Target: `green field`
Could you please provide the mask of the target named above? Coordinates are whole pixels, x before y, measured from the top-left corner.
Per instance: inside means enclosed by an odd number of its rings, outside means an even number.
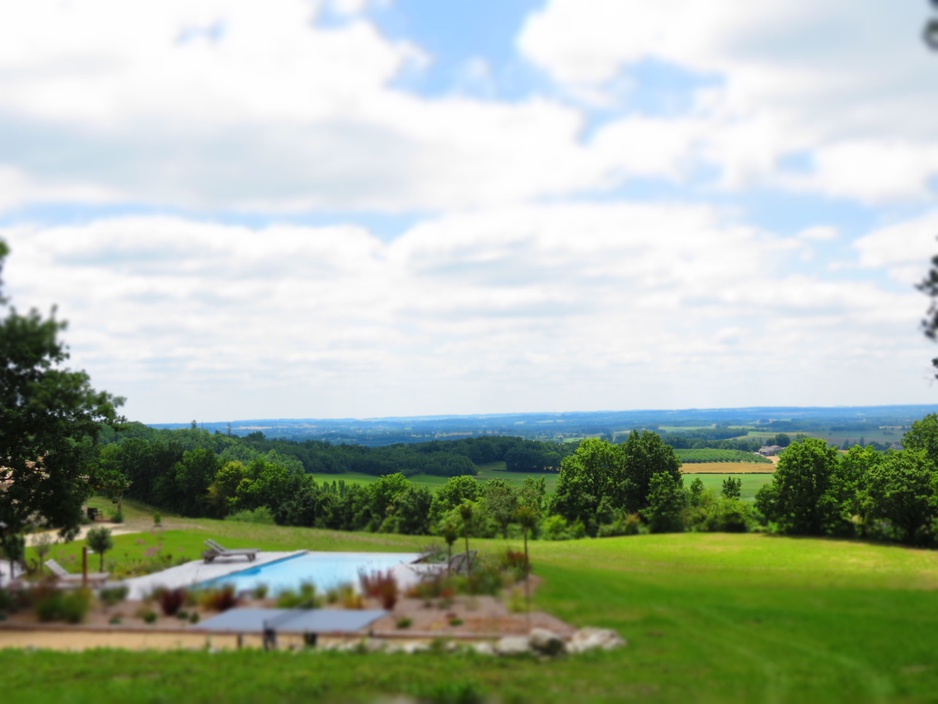
[[[936,552],[854,542],[770,537],[765,535],[679,534],[530,544],[536,573],[545,580],[535,597],[536,605],[575,624],[614,627],[629,641],[629,648],[548,662],[529,659],[509,661],[466,655],[371,655],[245,651],[238,653],[0,652],[0,669],[4,674],[5,702],[54,702],[375,701],[380,695],[408,695],[422,701],[496,701],[809,702],[932,702],[938,689],[938,607],[938,556]],[[197,549],[208,535],[235,546],[249,543],[268,549],[295,548],[381,550],[410,549],[429,539],[392,535],[352,534],[217,521],[172,519],[162,537],[165,547],[183,553]],[[115,552],[141,550],[156,536],[120,537]],[[473,541],[483,551],[504,550],[504,541]]]
[[[542,476],[546,477],[546,487],[549,492],[554,490],[559,476],[558,472],[534,473],[508,472],[503,461],[480,465],[476,478],[481,481],[493,479],[501,479],[515,486],[520,486],[524,481],[526,477],[538,478]],[[314,474],[318,483],[344,480],[348,484],[367,484],[375,481],[379,477],[360,473],[347,473],[343,474]],[[416,485],[435,490],[447,482],[449,477],[421,474],[416,474],[407,478]]]
[[[770,460],[755,453],[740,450],[707,448],[674,450],[675,454],[682,463],[738,462],[755,463],[770,463]]]
[[[773,474],[743,474],[685,474],[683,480],[685,488],[689,488],[694,479],[700,478],[706,489],[713,490],[718,496],[722,491],[722,485],[725,478],[732,477],[741,480],[741,499],[746,500],[753,500],[757,491],[765,484],[773,479]]]

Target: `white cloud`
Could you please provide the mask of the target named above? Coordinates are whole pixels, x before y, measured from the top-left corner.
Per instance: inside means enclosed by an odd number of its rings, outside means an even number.
[[[697,148],[687,142],[684,158],[718,166],[723,187],[737,189],[758,185],[804,190],[871,203],[932,198],[929,181],[938,171],[938,127],[928,116],[938,111],[938,96],[932,86],[935,60],[918,39],[925,11],[914,4],[846,1],[770,0],[742,8],[733,0],[706,2],[675,0],[649,3],[638,0],[551,0],[542,11],[531,14],[518,40],[519,50],[562,83],[595,91],[643,62],[657,60],[711,81],[696,90],[696,115],[708,137]],[[811,154],[814,163],[810,174],[788,173],[783,166],[785,156]],[[670,142],[681,144],[687,118],[678,118],[661,124],[674,135]]]
[[[811,393],[795,397],[789,382],[791,368],[848,370],[867,379],[865,401],[918,397],[910,390],[922,380],[892,373],[874,381],[867,365],[884,354],[912,361],[921,301],[919,295],[892,293],[870,280],[828,281],[797,272],[798,246],[703,206],[584,203],[488,210],[424,220],[399,239],[387,243],[356,227],[317,228],[274,226],[258,230],[162,217],[114,219],[73,227],[17,226],[0,232],[14,250],[5,275],[14,304],[48,306],[55,302],[72,325],[67,335],[77,364],[88,369],[98,385],[129,397],[129,415],[152,421],[192,417],[381,415],[501,411],[535,408],[569,409],[789,403],[842,403],[853,397],[845,379],[817,385]],[[842,358],[847,350],[867,349],[871,355]]]
[[[928,270],[930,260],[938,253],[938,211],[932,210],[917,217],[899,222],[880,228],[857,240],[854,244],[859,253],[859,263],[861,267],[887,270],[895,280],[909,284],[916,284],[924,278]]]

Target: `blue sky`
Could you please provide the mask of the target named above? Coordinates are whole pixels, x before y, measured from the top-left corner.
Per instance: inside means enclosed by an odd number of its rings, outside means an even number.
[[[278,417],[344,417],[647,408],[928,403],[936,397],[928,362],[936,351],[917,330],[928,301],[914,289],[936,248],[938,155],[938,60],[919,40],[930,9],[926,2],[767,0],[743,11],[735,0],[451,0],[286,0],[262,4],[240,0],[181,0],[145,5],[109,0],[70,4],[41,0],[0,10],[0,236],[12,246],[4,286],[18,308],[53,306],[68,320],[73,365],[87,370],[97,386],[127,397],[127,416],[149,422]]]

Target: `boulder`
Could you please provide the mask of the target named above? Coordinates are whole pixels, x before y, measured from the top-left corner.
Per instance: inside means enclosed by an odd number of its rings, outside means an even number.
[[[555,656],[564,652],[565,648],[565,642],[561,637],[548,629],[540,628],[535,628],[530,632],[529,639],[529,644],[530,648],[539,653],[544,655]]]
[[[495,644],[495,652],[504,656],[517,656],[527,654],[530,652],[529,638],[525,636],[504,636]]]
[[[477,654],[490,656],[495,654],[495,649],[493,645],[486,641],[482,641],[472,644],[471,649]]]
[[[598,649],[609,650],[627,645],[626,641],[615,631],[611,629],[593,628],[583,628],[574,633],[570,640],[566,645],[567,653],[580,653]]]

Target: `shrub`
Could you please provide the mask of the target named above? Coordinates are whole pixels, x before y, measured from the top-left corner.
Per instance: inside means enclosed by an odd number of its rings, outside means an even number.
[[[111,522],[116,523],[123,523],[124,519],[122,512],[119,510],[115,510],[110,517]]]
[[[310,582],[302,582],[298,590],[285,590],[278,595],[276,604],[278,608],[292,608],[311,609],[318,608],[321,604],[321,600],[317,597],[315,585]]]
[[[208,589],[200,592],[198,600],[200,606],[206,610],[222,612],[232,608],[238,605],[238,600],[234,586],[229,583],[219,588]]]
[[[119,585],[121,586],[108,587],[101,589],[98,594],[98,597],[101,602],[108,606],[113,606],[125,600],[129,592],[129,588],[125,585]]]
[[[5,613],[13,613],[18,610],[18,601],[12,592],[6,589],[0,588],[0,612]]]
[[[378,571],[368,574],[363,571],[359,571],[359,580],[363,593],[369,597],[379,599],[383,607],[389,610],[393,608],[397,601],[399,591],[397,581],[392,572],[389,570],[385,572]]]
[[[36,602],[36,609],[39,620],[43,622],[56,621],[64,621],[74,624],[82,622],[90,609],[92,598],[91,590],[83,589],[77,589],[65,592],[54,590],[48,592]]]
[[[155,511],[153,515],[153,525],[156,527],[161,527],[162,523],[162,517],[160,511]]]
[[[199,613],[195,612],[192,612],[189,617],[189,622],[192,624],[196,624],[200,621],[200,617]]]
[[[400,629],[404,629],[408,628],[413,624],[413,620],[409,617],[405,617],[397,620],[396,627]]]
[[[502,569],[509,571],[515,579],[519,581],[524,579],[526,575],[526,557],[524,552],[508,549],[504,555],[501,565]]]
[[[458,626],[463,625],[464,621],[461,618],[455,617],[449,619],[449,625],[454,627]]]
[[[109,624],[112,625],[118,625],[122,623],[122,617],[118,615],[113,615],[109,620]]]
[[[144,613],[142,617],[145,623],[151,624],[155,623],[158,617],[155,611],[149,610]]]
[[[265,583],[259,583],[253,588],[252,593],[253,598],[257,600],[263,600],[268,596],[269,592],[269,586]]]
[[[186,601],[186,590],[183,588],[175,588],[177,589],[166,590],[162,591],[158,599],[162,613],[167,616],[172,616],[178,613]]]
[[[275,525],[274,515],[268,507],[263,506],[253,510],[243,510],[228,516],[225,520],[240,522],[270,525]]]

